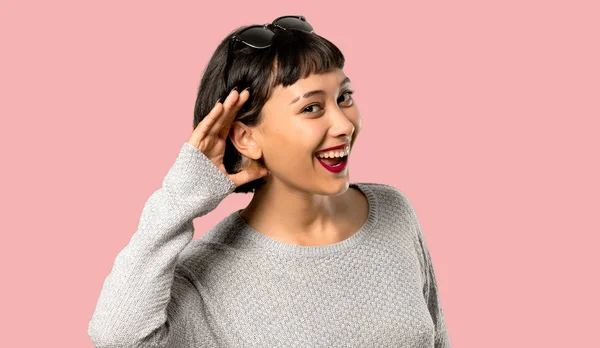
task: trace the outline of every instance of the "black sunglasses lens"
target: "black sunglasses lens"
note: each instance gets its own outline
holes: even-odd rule
[[[300,30],[308,32],[312,32],[313,30],[312,26],[307,22],[296,17],[284,17],[275,21],[273,24],[280,26],[286,29],[291,29]]]
[[[250,45],[256,48],[265,48],[270,46],[274,33],[266,28],[262,26],[257,26],[248,28],[237,35],[241,40]]]

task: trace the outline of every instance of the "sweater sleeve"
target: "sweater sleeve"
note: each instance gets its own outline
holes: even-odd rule
[[[186,141],[181,148],[178,157],[162,181],[162,186],[149,197],[142,210],[137,229],[127,244],[117,255],[111,270],[104,282],[96,306],[89,323],[87,332],[96,347],[165,347],[172,329],[169,322],[171,308],[175,308],[172,295],[180,292],[173,289],[175,270],[179,254],[193,238],[194,230],[193,219],[208,213],[217,207],[219,203],[235,189],[235,184],[198,149]],[[180,288],[184,284],[181,277],[176,283]]]
[[[423,290],[424,297],[434,325],[434,348],[451,348],[451,344],[438,291],[437,283],[430,253],[420,224],[413,209],[412,213],[413,221],[418,239],[417,243],[423,267],[423,274],[425,280]]]

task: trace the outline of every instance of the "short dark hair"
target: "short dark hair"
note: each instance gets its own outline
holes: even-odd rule
[[[233,44],[233,60],[228,75],[227,86],[224,80],[224,71],[227,59],[227,51],[230,38],[248,26],[242,26],[231,32],[219,45],[213,54],[202,75],[195,106],[193,128],[197,126],[210,111],[219,98],[223,101],[233,87],[237,86],[240,93],[245,87],[250,87],[250,96],[235,119],[250,127],[260,124],[262,108],[271,96],[274,88],[280,85],[286,87],[293,84],[301,78],[306,78],[312,73],[326,73],[338,68],[343,70],[345,59],[338,47],[328,40],[316,34],[295,30],[272,29],[275,33],[272,45],[265,49],[256,49],[239,42]],[[242,157],[228,136],[224,156],[224,165],[228,173],[236,173],[240,171]],[[265,183],[263,177],[239,186],[233,191],[237,193],[254,192]],[[264,166],[263,157],[258,160]]]

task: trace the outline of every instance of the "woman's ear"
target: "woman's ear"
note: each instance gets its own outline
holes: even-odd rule
[[[252,159],[257,160],[262,157],[262,151],[259,146],[255,138],[256,134],[252,130],[256,130],[246,125],[239,121],[234,121],[231,125],[229,135],[232,143],[236,148],[238,152],[244,156]]]

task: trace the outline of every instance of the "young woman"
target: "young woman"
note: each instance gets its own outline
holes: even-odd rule
[[[349,159],[361,127],[361,118],[350,87],[350,80],[344,73],[344,56],[333,43],[316,34],[303,16],[282,16],[268,25],[241,27],[229,34],[217,48],[202,77],[195,108],[194,129],[162,183],[144,205],[138,228],[127,245],[118,255],[104,284],[87,332],[97,347],[451,347],[437,290],[433,266],[417,217],[408,199],[396,187],[374,183],[349,183]],[[231,192],[254,192],[249,206],[235,211],[194,242],[193,219],[210,213]]]

